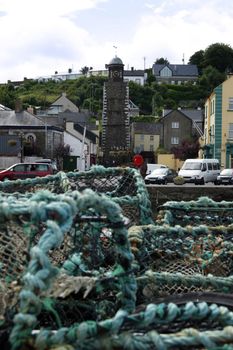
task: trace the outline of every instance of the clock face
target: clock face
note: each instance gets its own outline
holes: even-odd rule
[[[114,72],[113,70],[112,76],[115,77],[120,77],[120,72],[116,70]]]

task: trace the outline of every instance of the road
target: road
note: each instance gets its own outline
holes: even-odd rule
[[[168,186],[175,187],[173,186],[178,187],[182,187],[180,188],[185,187],[222,187],[220,188],[224,187],[231,188],[233,187],[233,185],[214,185],[214,183],[207,183],[204,185],[196,185],[192,183],[188,183],[181,185],[176,185],[173,183],[168,183],[167,185],[155,184],[146,184],[146,187],[152,186],[153,188],[154,186],[158,187],[162,186],[163,187],[165,186],[170,187]]]

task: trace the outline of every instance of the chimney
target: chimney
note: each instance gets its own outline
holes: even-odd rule
[[[134,71],[134,67],[131,67],[131,71]]]
[[[18,113],[22,112],[23,108],[22,107],[22,102],[19,98],[17,101],[16,99],[15,106],[15,112]]]

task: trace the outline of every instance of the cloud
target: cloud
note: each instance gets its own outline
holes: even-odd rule
[[[0,69],[0,81],[9,80],[21,79],[26,76],[31,77],[38,75],[43,75],[46,71],[51,74],[56,70],[63,66],[63,68],[72,65],[75,61],[82,60],[83,54],[85,48],[93,45],[91,35],[85,30],[77,25],[72,19],[73,13],[86,11],[107,1],[105,0],[69,0],[65,2],[60,0],[32,0],[4,0],[0,1],[0,6],[2,10],[0,21],[0,40],[1,44]]]
[[[133,59],[136,54],[136,48],[140,42],[141,55],[147,56],[147,60],[150,65],[159,57],[165,57],[172,63],[182,63],[182,58],[184,53],[186,64],[191,56],[197,51],[203,49],[216,42],[223,42],[232,46],[233,28],[231,24],[233,12],[233,5],[225,1],[208,1],[188,0],[184,2],[183,0],[173,0],[171,1],[164,1],[153,3],[147,3],[147,7],[151,10],[149,14],[143,15],[131,43],[131,53],[129,59]]]
[[[191,55],[213,43],[220,42],[232,45],[233,31],[232,23],[233,9],[233,4],[227,0],[126,0],[69,0],[65,2],[61,0],[0,0],[0,40],[1,44],[0,67],[0,81],[14,80],[52,74],[56,71],[60,72],[72,67],[78,72],[84,65],[95,67],[93,69],[103,69],[115,54],[114,45],[118,47],[117,54],[122,58],[126,68],[133,66],[142,70],[145,61],[147,67],[151,67],[156,58],[165,57],[172,63],[182,63],[183,53],[187,64]]]

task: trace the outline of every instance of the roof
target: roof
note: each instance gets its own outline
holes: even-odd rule
[[[91,141],[93,142],[91,143],[96,143],[97,135],[91,131],[86,129],[86,136],[85,134],[86,138],[87,138]],[[79,124],[74,124],[74,129],[83,135],[84,131],[84,126],[83,126]]]
[[[51,107],[63,107],[64,109],[68,109],[73,112],[79,112],[79,108],[71,101],[66,97],[66,93],[62,93],[62,95],[51,104]]]
[[[134,70],[124,70],[124,76],[137,76],[144,77],[144,70],[138,70],[132,69]]]
[[[115,56],[109,63],[109,65],[123,65],[123,63],[121,59],[119,57]]]
[[[201,109],[178,109],[179,112],[183,114],[187,117],[191,119],[196,122],[202,122],[203,120],[203,110]],[[173,111],[174,110],[168,109],[163,111],[163,117],[165,117]]]
[[[152,69],[153,72],[155,76],[160,76],[160,74],[161,70],[165,67],[168,67],[172,72],[172,76],[194,76],[198,77],[198,69],[196,65],[188,64],[187,65],[183,64],[153,64]]]
[[[162,125],[161,124],[157,122],[158,123],[140,122],[134,122],[133,121],[132,126],[134,130],[134,133],[154,134],[156,134],[160,135]]]
[[[59,113],[58,117],[59,117],[60,120],[64,120],[64,119],[68,122],[81,123],[85,123],[87,122],[89,117],[88,117],[87,113],[81,112],[72,112],[68,110],[64,110],[66,111]]]
[[[5,105],[0,104],[0,111],[4,110],[8,111],[12,110],[10,108],[3,106]]]
[[[39,118],[36,116],[26,111],[24,111],[17,113],[15,111],[11,110],[10,111],[6,110],[0,110],[0,125],[3,126],[3,125],[8,126],[43,126],[44,128],[44,121]]]

